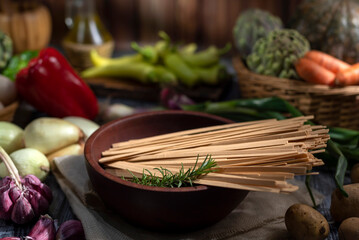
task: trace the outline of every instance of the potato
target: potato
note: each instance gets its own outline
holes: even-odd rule
[[[331,204],[330,209],[331,215],[336,222],[340,222],[348,218],[353,217],[359,217],[359,183],[353,183],[355,184],[351,184],[345,185],[343,186],[345,191],[347,192],[349,196],[347,197],[343,196],[339,189],[334,190],[331,197]]]
[[[359,183],[359,163],[356,164],[352,167],[350,175],[351,179],[351,182],[354,183]]]
[[[359,238],[359,218],[355,217],[351,217],[353,218],[348,218],[343,221],[340,226],[338,230],[339,238],[341,240],[358,240]]]
[[[303,204],[294,204],[286,210],[285,219],[285,223],[288,231],[293,238],[297,240],[303,240],[301,239],[312,240],[320,240],[324,239],[328,236],[329,232],[329,225],[327,221],[323,215],[313,208],[307,205]]]

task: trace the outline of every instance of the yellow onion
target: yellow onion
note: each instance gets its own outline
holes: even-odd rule
[[[48,160],[46,156],[38,150],[29,148],[24,148],[14,152],[9,155],[18,170],[21,177],[28,175],[34,175],[42,181],[46,178],[50,170],[50,165]],[[11,176],[5,165],[3,161],[0,164],[0,177]]]
[[[3,121],[0,121],[0,146],[9,154],[16,150],[21,148],[24,146],[23,141],[23,129],[12,123]]]
[[[53,169],[55,168],[54,159],[57,157],[73,155],[78,155],[83,154],[84,148],[84,144],[72,144],[48,155],[47,156],[48,160],[50,164],[51,169]]]
[[[24,128],[24,139],[25,147],[34,148],[40,151],[46,155],[50,154],[63,148],[73,144],[80,143],[84,141],[84,135],[81,129],[76,125],[59,118],[43,117],[34,120]]]
[[[68,121],[78,126],[84,133],[86,139],[95,131],[99,128],[99,125],[96,123],[88,119],[80,117],[74,116],[69,116],[62,119]]]

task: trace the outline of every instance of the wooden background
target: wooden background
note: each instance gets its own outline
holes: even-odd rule
[[[260,8],[268,11],[278,16],[286,23],[302,0],[191,0],[95,0],[98,13],[115,40],[117,50],[125,50],[130,49],[129,44],[132,40],[141,43],[150,43],[158,40],[157,34],[159,30],[163,30],[167,32],[171,38],[179,41],[188,42],[194,41],[204,47],[214,44],[220,46],[232,40],[232,30],[236,20],[241,11],[254,7]],[[67,31],[64,21],[65,11],[65,0],[43,0],[52,13],[53,21],[52,44],[59,44]]]

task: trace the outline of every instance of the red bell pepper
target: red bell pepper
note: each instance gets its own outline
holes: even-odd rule
[[[41,51],[38,57],[31,60],[26,68],[23,69],[17,74],[15,83],[17,91],[20,97],[32,105],[38,110],[44,112],[53,117],[77,116],[92,119],[98,114],[98,103],[95,95],[89,87],[75,72],[63,55],[54,48],[46,48]]]

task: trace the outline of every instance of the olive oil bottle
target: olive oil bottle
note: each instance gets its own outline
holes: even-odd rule
[[[66,12],[65,23],[70,30],[69,31],[63,40],[63,46],[66,54],[71,64],[78,70],[82,70],[92,66],[89,53],[92,49],[96,49],[101,56],[107,57],[111,57],[114,47],[114,43],[112,37],[103,24],[96,10],[94,0],[66,0]]]

